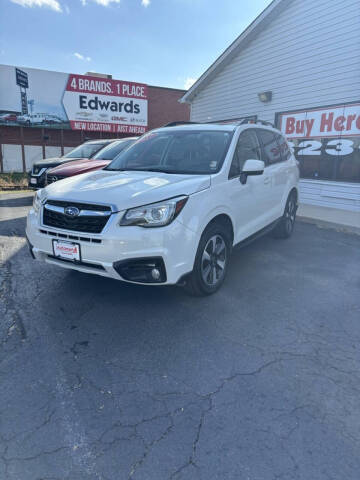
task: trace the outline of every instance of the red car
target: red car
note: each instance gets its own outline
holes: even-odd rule
[[[16,122],[17,120],[17,116],[16,114],[8,113],[3,113],[5,114],[0,114],[0,121],[3,122]]]
[[[108,165],[116,156],[132,144],[139,137],[129,137],[115,141],[106,147],[102,149],[90,159],[82,159],[63,164],[48,170],[46,176],[46,185],[68,177],[101,169]]]

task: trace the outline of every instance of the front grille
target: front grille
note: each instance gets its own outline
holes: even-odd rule
[[[74,240],[89,243],[95,243],[99,244],[102,243],[102,240],[98,238],[86,237],[79,236],[67,234],[40,229],[40,233],[53,237],[57,237],[57,238],[69,240]]]
[[[47,175],[46,179],[46,183],[49,184],[50,184],[62,179],[67,178],[66,176],[62,175]]]
[[[74,206],[78,208],[80,210],[89,210],[107,212],[111,213],[111,207],[106,205],[100,205],[83,203],[67,201],[53,200],[48,200],[46,203],[50,205],[58,206],[61,207]]]
[[[71,217],[61,212],[50,210],[46,208],[43,209],[43,224],[55,228],[80,232],[95,233],[101,233],[111,215],[111,208],[107,206],[101,205],[86,204],[74,202],[69,202],[49,200],[46,204],[65,208],[68,206],[76,207],[80,210],[95,211],[93,215],[88,215]],[[95,212],[106,212],[106,215],[97,216]]]

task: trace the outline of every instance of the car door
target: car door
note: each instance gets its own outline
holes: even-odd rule
[[[246,160],[251,159],[263,160],[263,154],[261,145],[253,127],[242,132],[239,137],[230,168],[227,192],[235,223],[235,242],[239,242],[260,230],[269,223],[269,204],[271,196],[271,181],[265,169],[263,175],[248,176],[245,183],[240,182],[240,178],[243,166]]]
[[[287,160],[289,157],[290,152],[288,150],[287,144],[283,137],[279,134],[270,130],[260,129],[257,132],[263,147],[264,154],[267,165],[266,169],[268,175],[271,180],[271,216],[272,220],[276,220],[282,215],[284,194],[286,190],[288,175],[288,167]]]

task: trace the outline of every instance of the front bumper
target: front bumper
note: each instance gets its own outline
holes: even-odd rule
[[[31,208],[27,220],[26,235],[32,247],[32,253],[36,259],[67,268],[108,277],[133,283],[148,284],[152,282],[130,281],[120,275],[118,266],[120,262],[136,259],[153,258],[163,259],[165,271],[164,282],[154,282],[154,284],[176,284],[183,276],[192,271],[199,239],[198,235],[186,227],[176,219],[169,226],[157,228],[145,228],[134,226],[119,226],[118,224],[123,212],[112,214],[101,234],[90,234],[52,228],[41,223],[41,215],[36,213]],[[78,243],[81,250],[81,262],[77,263],[61,260],[53,256],[53,239],[63,240]]]
[[[45,171],[40,175],[33,175],[30,171],[29,175],[28,184],[29,188],[33,189],[37,189],[44,188],[46,185],[46,171]]]

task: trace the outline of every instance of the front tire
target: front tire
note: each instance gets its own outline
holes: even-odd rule
[[[283,215],[273,231],[273,236],[276,238],[281,238],[285,239],[290,237],[292,235],[296,218],[297,204],[297,196],[294,190],[289,195],[286,203]]]
[[[227,228],[222,223],[218,222],[210,225],[206,228],[200,240],[194,264],[194,269],[187,279],[185,284],[185,288],[187,292],[193,295],[198,296],[210,295],[214,293],[221,287],[226,275],[231,249],[231,235]]]

